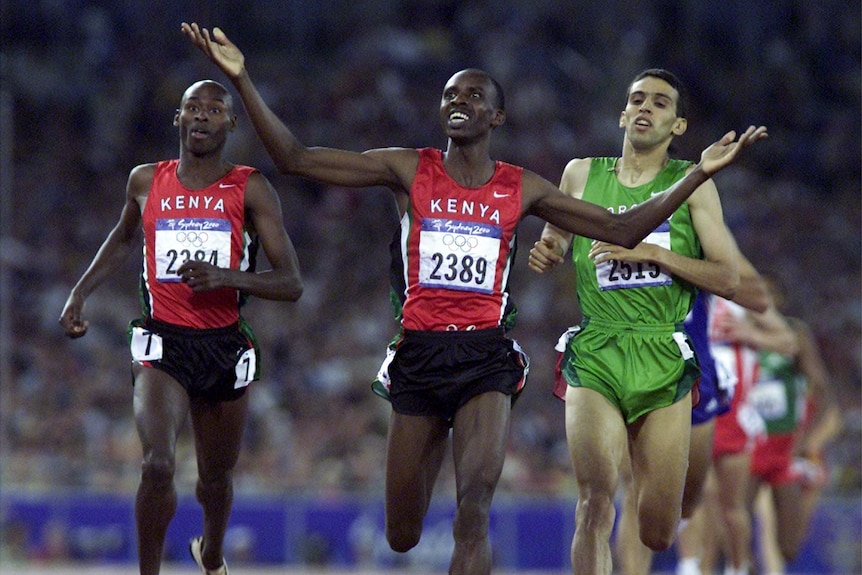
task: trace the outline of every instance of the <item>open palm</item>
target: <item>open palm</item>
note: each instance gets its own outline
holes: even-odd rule
[[[736,131],[730,131],[719,140],[704,150],[701,156],[701,168],[707,175],[711,176],[735,160],[742,150],[767,137],[767,129],[763,126],[758,127],[750,126],[736,141]]]
[[[211,33],[205,28],[200,28],[197,23],[190,24],[183,22],[181,26],[181,31],[213,62],[221,68],[223,72],[231,78],[237,78],[244,68],[244,56],[237,46],[231,42],[220,28],[215,27]]]

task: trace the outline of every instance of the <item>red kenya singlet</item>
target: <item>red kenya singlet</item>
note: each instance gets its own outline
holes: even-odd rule
[[[409,205],[402,219],[400,246],[406,288],[402,314],[402,326],[407,329],[428,331],[483,329],[499,327],[508,301],[507,284],[516,238],[516,230],[521,214],[521,193],[522,169],[499,161],[490,181],[479,188],[464,188],[457,183],[445,172],[440,149],[419,149],[420,160],[410,194]]]
[[[178,160],[158,162],[143,214],[144,242],[144,265],[140,285],[143,314],[156,320],[180,326],[201,329],[225,327],[238,321],[240,304],[237,290],[227,288],[197,293],[182,282],[175,271],[188,259],[202,260],[224,268],[248,270],[253,259],[250,238],[244,229],[244,202],[246,183],[254,168],[238,165],[217,182],[201,190],[188,189],[180,183],[176,175]]]

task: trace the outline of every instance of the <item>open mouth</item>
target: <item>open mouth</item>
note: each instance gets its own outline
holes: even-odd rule
[[[449,121],[450,125],[459,125],[464,123],[468,121],[469,117],[466,113],[458,111],[454,111],[449,114]]]

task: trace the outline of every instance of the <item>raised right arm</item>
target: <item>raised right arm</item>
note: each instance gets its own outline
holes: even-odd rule
[[[665,191],[621,214],[611,214],[600,206],[566,196],[550,183],[536,175],[525,171],[524,182],[524,192],[527,197],[527,211],[566,231],[629,248],[633,248],[661,222],[665,220],[702,184],[720,170],[734,161],[744,149],[767,136],[766,128],[750,126],[737,140],[735,131],[729,132],[702,153],[701,162],[688,174]]]
[[[212,32],[195,24],[182,23],[181,30],[199,49],[227,75],[235,87],[262,143],[281,173],[309,178],[335,185],[351,187],[384,186],[394,190],[406,192],[409,188],[418,162],[418,152],[412,149],[392,148],[371,150],[361,153],[333,148],[304,146],[268,106],[253,83],[245,66],[244,56],[237,46],[231,42],[220,28],[214,28]]]

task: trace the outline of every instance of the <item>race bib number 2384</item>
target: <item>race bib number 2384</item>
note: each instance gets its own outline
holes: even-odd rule
[[[178,268],[187,261],[191,260],[207,262],[218,267],[229,267],[231,255],[231,226],[229,220],[208,218],[163,218],[156,221],[155,243],[156,277],[159,282],[177,282],[181,280],[177,273]]]

